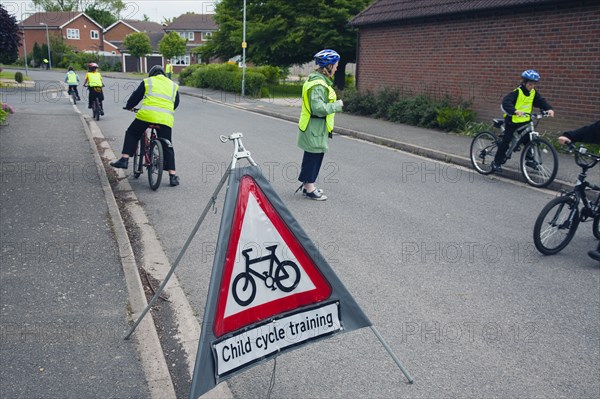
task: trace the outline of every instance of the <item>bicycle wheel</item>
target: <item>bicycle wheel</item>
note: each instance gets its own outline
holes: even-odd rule
[[[95,100],[92,102],[93,118],[97,121],[99,121],[100,116],[100,112],[99,105],[97,100]]]
[[[74,106],[77,102],[77,98],[75,93],[74,90],[72,90],[71,95],[71,96]]]
[[[473,138],[470,149],[470,156],[471,162],[476,171],[482,174],[487,175],[493,172],[492,167],[492,163],[496,155],[498,138],[494,133],[485,131],[479,133]]]
[[[593,231],[593,234],[596,239],[600,239],[600,215],[596,215],[594,218],[592,227]]]
[[[275,271],[275,275],[274,280],[276,284],[279,289],[285,292],[290,292],[294,290],[298,284],[300,279],[300,272],[298,266],[293,262],[288,260],[281,262],[278,266]]]
[[[163,171],[163,150],[162,143],[158,140],[153,140],[150,145],[149,152],[150,161],[148,165],[148,178],[150,186],[152,190],[157,190],[160,185],[162,177]]]
[[[143,138],[138,141],[134,155],[133,160],[133,176],[137,179],[141,175],[143,171],[144,151],[144,142]]]
[[[528,184],[537,187],[544,187],[548,185],[555,179],[558,169],[558,156],[556,151],[550,142],[543,138],[538,137],[525,146],[524,150],[521,155],[520,165],[522,174]]]
[[[578,202],[573,197],[567,196],[562,196],[553,199],[542,209],[535,223],[533,235],[535,245],[539,252],[546,255],[552,255],[558,253],[567,246],[573,237],[576,231],[580,221],[579,216]]]
[[[254,299],[256,295],[256,284],[253,277],[250,273],[241,273],[236,276],[233,282],[232,289],[232,293],[235,301],[241,306],[246,306],[250,304]],[[240,283],[243,285],[240,288]]]

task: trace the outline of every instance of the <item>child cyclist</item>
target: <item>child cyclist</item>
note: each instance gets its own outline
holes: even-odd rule
[[[520,85],[510,93],[504,97],[501,107],[504,112],[505,122],[505,128],[504,135],[501,142],[498,147],[492,167],[495,172],[501,172],[501,165],[506,162],[505,156],[516,130],[522,126],[530,123],[533,106],[547,112],[549,116],[554,117],[554,112],[551,105],[535,90],[534,86],[540,79],[539,73],[534,70],[526,70],[521,75],[522,81]]]
[[[104,115],[102,103],[104,99],[102,87],[104,86],[102,79],[102,77],[98,71],[98,65],[95,63],[91,63],[87,65],[89,71],[86,75],[84,82],[84,86],[88,85],[89,95],[88,104],[88,108],[91,109],[93,101],[98,98],[100,102],[100,114]]]
[[[74,90],[74,92],[78,101],[81,101],[78,91],[79,78],[72,67],[69,67],[65,77],[65,83],[67,83],[69,87],[68,92],[69,96]]]

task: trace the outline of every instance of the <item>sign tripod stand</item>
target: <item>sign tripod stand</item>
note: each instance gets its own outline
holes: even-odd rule
[[[227,181],[232,171],[236,169],[237,162],[242,159],[246,159],[252,166],[257,166],[251,156],[250,152],[246,150],[241,141],[243,134],[238,132],[228,136],[222,135],[219,137],[221,142],[225,143],[232,140],[234,144],[234,151],[231,162],[226,170],[207,204],[197,222],[163,281],[156,291],[151,300],[140,314],[124,338],[128,340],[137,327],[148,312],[158,299],[163,290],[167,284],[175,269],[183,257],[195,235],[199,229],[210,209],[215,207],[217,196]],[[371,323],[370,328],[385,349],[410,383],[412,384],[414,380],[402,364],[391,348],[375,327]]]

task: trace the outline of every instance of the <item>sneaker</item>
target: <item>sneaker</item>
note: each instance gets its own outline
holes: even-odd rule
[[[91,104],[88,104],[88,109],[92,109],[92,108]]]
[[[589,252],[588,250],[588,255],[593,259],[597,261],[600,261],[600,251],[596,250],[590,250]]]
[[[314,190],[320,194],[321,194],[325,191],[321,190],[323,189],[317,188]],[[307,194],[307,193],[306,189],[303,188],[302,191],[302,193],[305,197]]]
[[[169,182],[170,186],[177,186],[180,184],[180,180],[178,176],[176,175],[169,175]]]
[[[77,101],[81,101],[81,98],[79,97],[77,97]]]
[[[494,162],[491,165],[492,171],[495,173],[501,173],[502,171],[502,166]]]
[[[123,157],[118,160],[110,163],[111,166],[116,168],[127,169],[128,167],[128,158],[123,158]]]
[[[306,198],[318,201],[322,201],[327,200],[327,196],[326,196],[323,194],[318,192],[318,189],[316,189],[312,192],[308,193],[305,194]]]
[[[103,116],[104,116],[104,112],[102,108],[100,111],[100,115]]]

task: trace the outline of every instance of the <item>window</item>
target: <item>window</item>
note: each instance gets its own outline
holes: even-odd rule
[[[206,41],[211,39],[212,37],[212,32],[202,32],[201,36],[202,40],[202,41]]]
[[[68,28],[67,31],[67,39],[75,39],[79,40],[80,38],[80,34],[79,29],[74,29]]]
[[[190,41],[194,41],[194,32],[190,32],[184,31],[186,32],[178,32],[178,33],[182,38],[187,39]]]
[[[186,66],[190,65],[190,56],[188,53],[187,55],[176,57],[175,57],[171,60],[173,65],[177,65]]]
[[[98,39],[99,37],[99,31],[95,30],[90,30],[90,38],[93,39]]]

